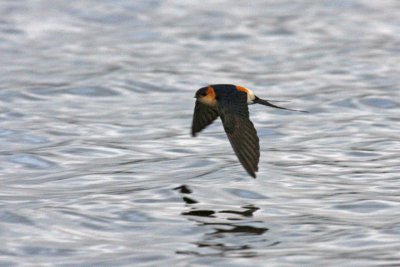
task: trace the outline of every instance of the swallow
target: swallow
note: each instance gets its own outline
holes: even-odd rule
[[[258,170],[258,166],[260,155],[259,139],[255,128],[249,117],[248,105],[255,104],[259,104],[275,108],[294,111],[305,112],[305,111],[290,109],[274,105],[267,100],[262,99],[258,97],[249,89],[241,86],[230,84],[215,84],[198,89],[195,95],[196,100],[191,130],[191,135],[194,137],[201,131],[219,117],[221,117],[224,129],[230,142],[232,147],[240,162],[249,175],[255,178]]]

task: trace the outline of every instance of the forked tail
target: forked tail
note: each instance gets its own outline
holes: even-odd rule
[[[280,109],[288,110],[293,111],[299,112],[308,113],[308,111],[298,110],[286,108],[278,106],[275,105],[266,100],[259,98],[256,96],[255,95],[254,103],[256,103],[272,107]]]

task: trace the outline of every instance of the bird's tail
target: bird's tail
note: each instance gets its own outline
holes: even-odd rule
[[[256,103],[272,107],[280,109],[288,110],[292,111],[308,113],[308,111],[297,110],[293,109],[286,108],[278,106],[275,105],[266,100],[259,98],[256,96],[254,100],[254,103]]]
[[[265,99],[266,101],[271,102],[291,102],[288,100],[279,100]]]

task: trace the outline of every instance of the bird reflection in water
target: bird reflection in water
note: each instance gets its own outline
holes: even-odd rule
[[[244,257],[253,257],[258,256],[254,250],[259,245],[266,245],[273,246],[279,244],[279,242],[269,241],[265,235],[268,230],[264,222],[260,221],[254,220],[253,215],[259,208],[253,205],[246,205],[230,210],[204,209],[200,207],[201,203],[188,195],[192,194],[192,190],[185,184],[174,189],[181,193],[182,199],[190,210],[180,213],[186,218],[197,223],[199,227],[202,227],[205,233],[200,240],[193,242],[198,248],[198,250],[181,250],[176,252],[180,254],[191,254],[203,256],[233,254]]]

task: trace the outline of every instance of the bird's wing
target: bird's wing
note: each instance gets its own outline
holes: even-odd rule
[[[224,128],[234,151],[240,162],[248,173],[255,178],[256,176],[255,172],[258,171],[258,164],[260,155],[259,144],[259,139],[255,127],[249,118],[249,114],[247,102],[247,95],[242,92],[235,92],[235,94],[228,97],[222,98],[218,102],[218,107]]]
[[[196,136],[196,134],[202,130],[214,121],[218,116],[218,110],[207,105],[203,104],[197,100],[195,106],[192,124],[192,127],[191,132],[192,136]]]

